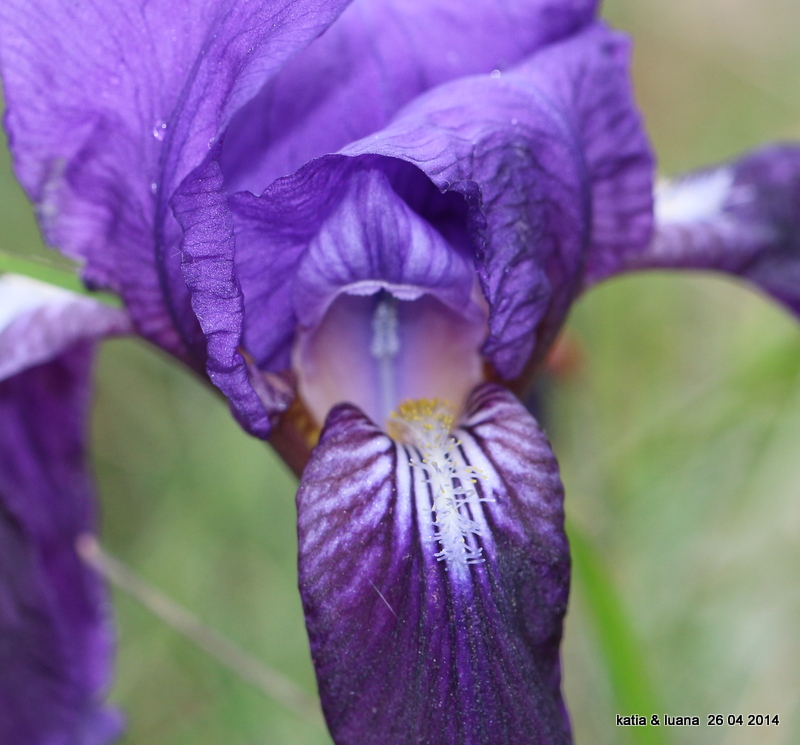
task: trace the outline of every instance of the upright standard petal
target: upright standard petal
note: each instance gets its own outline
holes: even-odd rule
[[[355,0],[328,32],[283,69],[233,120],[223,150],[222,165],[231,193],[246,189],[258,194],[276,178],[293,173],[307,161],[337,151],[350,142],[385,127],[399,109],[425,90],[462,76],[505,70],[545,46],[578,32],[594,19],[597,0],[473,0],[467,4],[460,0]]]
[[[0,61],[8,110],[6,119],[17,175],[37,207],[44,232],[52,245],[85,262],[84,277],[89,283],[122,293],[140,332],[166,349],[204,365],[204,341],[190,308],[180,272],[179,230],[169,210],[169,199],[182,178],[201,163],[233,114],[292,56],[330,24],[349,0],[120,0],[111,6],[95,0],[68,4],[57,0],[5,0],[0,6]]]
[[[513,396],[497,386],[485,385],[473,394],[460,424],[451,434],[436,402],[417,402],[402,409],[395,441],[379,430],[348,404],[333,410],[298,490],[300,585],[324,711],[336,745],[406,744],[440,745],[562,745],[572,741],[560,691],[559,647],[569,584],[569,555],[563,527],[562,492],[556,461],[540,428]]]
[[[130,330],[124,313],[32,281],[6,275],[0,279],[0,552],[0,742],[9,745],[104,745],[114,740],[121,729],[120,716],[102,704],[110,679],[113,636],[108,616],[108,601],[102,582],[77,556],[76,541],[94,530],[92,486],[86,470],[85,435],[93,339]]]
[[[366,169],[383,170],[400,199],[473,263],[490,309],[489,336],[482,351],[504,379],[515,378],[545,353],[581,286],[585,269],[594,265],[607,247],[642,246],[649,240],[652,220],[652,156],[631,96],[627,74],[628,40],[597,23],[561,43],[553,44],[507,72],[460,79],[433,89],[402,110],[387,127],[272,183],[259,197],[244,191],[229,198],[234,239],[214,242],[217,272],[206,272],[203,286],[214,286],[219,294],[241,295],[243,318],[230,315],[220,320],[235,332],[260,371],[276,372],[287,369],[298,323],[292,289],[304,257],[350,190],[348,182]],[[202,241],[184,247],[185,253],[207,253],[210,245]],[[181,190],[186,193],[192,184],[188,179]]]
[[[616,252],[608,257],[603,273],[589,279],[595,282],[618,273],[650,269],[690,269],[722,272],[749,282],[789,307],[796,315],[800,315],[800,146],[785,144],[764,147],[727,164],[698,171],[660,185],[656,192],[656,232],[652,242],[643,249]]]

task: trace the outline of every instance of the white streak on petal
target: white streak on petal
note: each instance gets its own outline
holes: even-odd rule
[[[37,310],[48,305],[52,307],[65,306],[79,297],[75,294],[40,281],[13,274],[5,274],[0,277],[0,334],[14,321],[23,315]]]
[[[31,279],[14,275],[3,275],[0,279],[0,380],[6,379],[26,369],[53,359],[70,347],[77,343],[131,332],[131,324],[125,312],[102,304],[89,298]]]
[[[734,182],[734,174],[731,169],[721,168],[676,181],[662,180],[657,183],[655,193],[655,214],[657,223],[661,225],[680,223],[691,223],[714,219],[720,215],[732,191]]]

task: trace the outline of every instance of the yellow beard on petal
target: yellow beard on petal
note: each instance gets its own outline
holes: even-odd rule
[[[464,462],[459,450],[460,443],[452,433],[456,410],[449,402],[438,399],[405,400],[391,416],[387,426],[388,433],[396,441],[409,447],[421,456],[410,461],[412,468],[421,470],[430,489],[436,533],[432,536],[439,542],[440,550],[436,555],[437,559],[446,562],[448,570],[464,571],[468,565],[483,562],[482,549],[476,543],[476,537],[483,534],[483,525],[471,516],[478,514],[479,503],[494,500],[479,496],[475,486],[480,478],[487,478],[480,470]]]

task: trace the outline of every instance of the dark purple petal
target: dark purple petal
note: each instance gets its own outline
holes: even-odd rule
[[[436,745],[558,745],[572,742],[560,692],[559,646],[569,584],[569,556],[563,528],[562,491],[556,461],[540,428],[513,396],[497,386],[484,385],[473,394],[459,430],[458,456],[478,470],[475,487],[482,501],[472,500],[468,515],[479,527],[472,556],[481,549],[485,563],[454,563],[438,560],[432,497],[413,448],[396,444],[352,406],[342,405],[332,412],[304,475],[298,495],[300,566],[300,585],[324,711],[337,745],[412,743]]]
[[[730,163],[692,173],[663,185],[657,192],[655,237],[645,249],[620,252],[611,257],[598,280],[617,273],[646,269],[693,269],[719,271],[747,280],[786,305],[796,314],[800,315],[800,145],[770,145]]]
[[[188,303],[177,252],[180,233],[167,205],[178,183],[208,155],[209,147],[235,113],[286,61],[322,31],[346,5],[348,0],[147,0],[120,0],[111,6],[98,2],[63,3],[58,0],[5,0],[0,6],[0,53],[7,109],[6,121],[18,176],[35,205],[48,240],[66,253],[85,262],[85,280],[122,293],[140,332],[178,355],[189,354],[202,361],[204,341]]]
[[[348,143],[386,126],[397,110],[424,91],[456,77],[505,69],[544,46],[571,35],[592,21],[597,0],[430,0],[355,0],[323,37],[295,59],[241,111],[231,124],[223,156],[223,168],[232,192],[247,189],[258,194],[277,177],[292,173],[310,159],[339,150]]]
[[[62,291],[42,290],[41,284],[6,276],[0,279],[0,360],[14,360],[0,371],[0,619],[0,741],[5,745],[101,745],[115,740],[121,728],[120,716],[102,705],[110,679],[113,635],[108,616],[108,599],[101,581],[77,556],[76,541],[94,530],[92,487],[86,468],[86,419],[88,412],[92,339],[128,328],[124,313]]]

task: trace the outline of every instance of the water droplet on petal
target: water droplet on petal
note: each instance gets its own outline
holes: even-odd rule
[[[156,193],[158,189],[158,184],[155,182],[151,182],[150,186],[150,190],[152,194],[156,194]]]
[[[500,70],[499,69],[495,69],[491,71],[490,76],[492,79],[496,79],[500,78],[502,74]]]
[[[166,134],[167,126],[168,126],[166,122],[162,120],[158,120],[155,124],[152,131],[153,135],[157,140],[161,141],[165,138]]]

